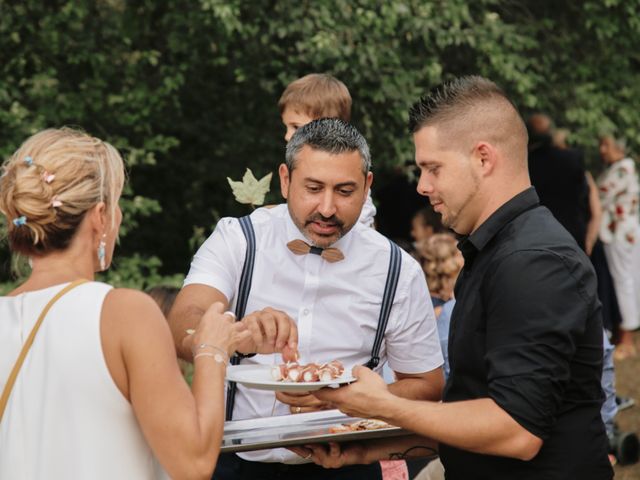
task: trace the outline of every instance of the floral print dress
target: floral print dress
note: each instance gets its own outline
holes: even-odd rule
[[[630,158],[625,158],[610,165],[600,176],[597,182],[603,213],[600,229],[600,238],[604,243],[623,242],[633,246],[638,240],[638,233],[640,226],[639,214],[638,210],[640,189],[634,161]]]

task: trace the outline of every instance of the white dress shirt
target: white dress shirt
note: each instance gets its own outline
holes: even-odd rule
[[[307,241],[292,221],[285,203],[272,208],[258,208],[251,216],[256,238],[256,254],[251,291],[246,308],[246,314],[269,307],[284,311],[297,322],[299,333],[299,350],[301,363],[341,360],[347,369],[370,361],[389,264],[390,248],[388,240],[373,229],[358,223],[333,245],[343,252],[345,259],[331,264],[315,254],[295,255],[285,245],[296,238]],[[443,364],[435,318],[424,274],[419,264],[403,250],[399,281],[380,353],[380,363],[376,370],[380,371],[386,360],[394,371],[410,374],[424,373],[439,367]],[[234,307],[246,250],[246,242],[237,218],[223,218],[195,255],[185,284],[204,284],[220,290]],[[274,392],[243,388],[238,384],[233,420],[289,414],[289,407],[275,400]],[[256,461],[298,463],[301,458],[284,448],[240,454],[243,458]],[[278,355],[256,355],[242,363],[276,364],[282,361]]]
[[[371,227],[375,227],[375,217],[377,210],[373,202],[371,194],[371,190],[369,190],[368,194],[359,217],[358,222],[366,226]]]

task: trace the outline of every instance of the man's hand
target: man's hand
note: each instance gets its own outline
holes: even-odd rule
[[[352,369],[353,376],[359,380],[347,386],[334,389],[330,388],[326,388],[313,392],[313,395],[322,401],[328,402],[336,407],[349,416],[367,418],[379,418],[383,417],[385,410],[384,406],[389,402],[393,403],[395,396],[390,393],[384,380],[377,374],[365,367],[361,366],[357,366]]]
[[[305,459],[311,460],[318,465],[328,468],[340,468],[344,466],[367,463],[365,458],[366,450],[363,445],[354,442],[340,445],[335,443],[330,443],[327,445],[318,445],[316,444],[303,446],[289,447],[289,449]]]
[[[238,351],[244,354],[253,353],[268,354],[278,352],[282,352],[282,357],[285,362],[296,360],[298,355],[297,349],[298,341],[298,333],[297,326],[293,320],[284,312],[268,307],[262,310],[254,312],[246,316],[241,320],[251,334],[251,337],[246,341],[238,345]]]
[[[300,413],[305,413],[334,408],[336,408],[328,402],[321,401],[313,395],[307,392],[301,393],[276,392],[277,400],[290,406],[290,411],[295,414]]]

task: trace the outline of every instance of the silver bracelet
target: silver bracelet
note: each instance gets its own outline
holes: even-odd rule
[[[211,357],[218,363],[222,364],[226,366],[228,363],[228,356],[226,360],[221,354],[217,353],[202,352],[197,354],[193,357],[194,361],[199,357]]]
[[[206,348],[211,348],[218,351],[219,352],[226,358],[226,362],[228,363],[230,359],[228,354],[226,351],[219,347],[214,345],[203,343],[197,345],[193,347],[192,352],[194,360],[197,356],[196,352]]]

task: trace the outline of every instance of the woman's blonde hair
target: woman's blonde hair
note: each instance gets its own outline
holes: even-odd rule
[[[426,276],[429,289],[432,295],[437,296],[445,300],[452,298],[455,281],[463,265],[463,259],[457,247],[457,243],[454,237],[446,233],[441,234],[434,234],[418,246],[418,252],[422,259],[422,266]]]
[[[83,132],[69,128],[43,130],[28,138],[3,165],[0,180],[0,210],[7,218],[8,239],[12,251],[26,255],[41,255],[56,250],[63,250],[68,247],[86,212],[99,203],[104,202],[112,222],[114,222],[117,205],[125,180],[124,165],[121,157],[113,146]]]

